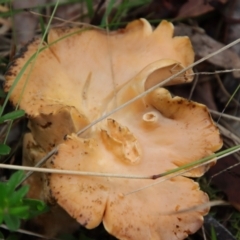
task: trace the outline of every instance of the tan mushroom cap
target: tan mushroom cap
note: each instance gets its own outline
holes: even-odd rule
[[[150,154],[158,156],[158,152],[161,148],[161,157],[166,158],[171,155],[171,165],[167,167],[164,171],[192,162],[207,156],[220,149],[222,145],[222,141],[217,128],[213,122],[207,109],[204,105],[184,99],[180,97],[176,97],[172,98],[169,92],[163,88],[159,88],[146,96],[133,103],[111,116],[116,121],[120,124],[128,127],[136,139],[141,139],[144,148],[152,149]],[[108,107],[111,111],[115,105],[119,106],[137,96],[149,86],[155,85],[157,80],[161,81],[160,75],[163,79],[169,77],[171,68],[170,59],[166,64],[166,60],[159,61],[148,66],[144,69],[130,81],[119,91],[114,99],[108,103]],[[199,177],[209,168],[207,166],[190,171],[187,175],[193,177]],[[177,66],[177,70],[181,71],[181,66]],[[106,127],[100,126],[104,129]],[[143,138],[145,135],[148,137]]]
[[[29,65],[11,95],[11,100],[14,104],[18,102],[23,88],[26,88],[19,105],[28,113],[30,120],[30,128],[38,145],[46,152],[61,141],[64,134],[78,131],[99,116],[122,104],[192,63],[194,55],[189,39],[185,37],[173,37],[173,26],[164,20],[154,31],[146,20],[141,19],[130,23],[125,29],[109,33],[93,29],[54,29],[49,32],[48,43],[43,44],[46,48],[37,57],[33,68]],[[222,144],[219,134],[204,106],[177,97],[172,98],[165,89],[158,89],[128,106],[92,128],[81,139],[72,134],[66,142],[60,145],[58,153],[48,165],[55,168],[73,170],[103,172],[134,175],[149,175],[158,174],[206,156],[220,148]],[[81,224],[89,228],[94,228],[103,221],[105,228],[119,239],[182,239],[194,232],[202,225],[202,217],[209,209],[184,214],[179,211],[208,201],[207,196],[199,190],[198,184],[183,176],[177,177],[139,192],[125,196],[124,194],[150,184],[153,180],[141,180],[51,175],[50,180],[51,192],[60,205]],[[9,90],[20,70],[38,48],[40,41],[35,39],[20,57],[16,59],[6,74],[5,91]],[[191,70],[170,82],[172,83],[192,81]],[[201,176],[206,169],[202,168],[190,172],[188,176]],[[166,215],[166,211],[176,213],[171,215]],[[64,124],[64,129],[59,127]]]
[[[184,67],[192,63],[194,59],[194,55],[190,41],[187,37],[173,37],[173,25],[166,21],[162,21],[160,25],[153,31],[151,25],[144,19],[140,19],[128,24],[126,28],[108,34],[104,31],[93,29],[65,28],[51,29],[48,36],[48,45],[44,42],[46,49],[40,52],[36,60],[29,65],[11,95],[11,101],[15,104],[17,104],[25,82],[27,81],[20,105],[30,116],[38,116],[40,107],[48,105],[59,104],[66,106],[73,106],[80,112],[88,116],[91,120],[100,114],[98,112],[104,108],[109,96],[112,95],[113,89],[117,89],[127,82],[146,66],[160,59],[172,59],[179,63]],[[29,58],[36,52],[40,44],[40,40],[35,40],[27,46],[23,52],[13,63],[6,74],[5,92],[9,90],[20,71]],[[176,80],[181,82],[192,81],[192,76]],[[187,73],[191,73],[190,69]]]
[[[167,89],[159,88],[151,93],[116,113],[104,121],[98,124],[90,134],[88,139],[79,138],[74,135],[69,136],[67,141],[60,145],[59,150],[49,166],[58,169],[63,169],[129,175],[148,176],[162,173],[211,154],[223,145],[219,133],[210,116],[205,106],[179,97],[172,98]],[[126,240],[139,239],[184,239],[187,235],[195,232],[202,225],[203,215],[207,213],[208,209],[179,214],[178,210],[190,208],[208,201],[207,196],[199,190],[198,184],[191,180],[182,176],[171,179],[138,192],[129,195],[125,194],[153,183],[153,180],[140,180],[128,179],[57,175],[52,174],[50,178],[50,185],[51,191],[57,202],[61,206],[74,218],[81,224],[88,228],[93,228],[99,225],[102,221],[107,231],[118,238]],[[115,98],[108,105],[110,110],[114,104],[120,105],[144,91],[146,86],[150,86],[156,81],[155,76],[167,76],[172,65],[163,60],[148,66],[118,91]],[[184,175],[195,177],[200,176],[205,172],[207,168],[199,168]],[[174,213],[166,216],[166,211]]]
[[[164,21],[153,31],[151,26],[144,18],[132,22],[124,29],[108,33],[96,29],[62,28],[50,30],[48,37],[48,44],[43,42],[42,49],[36,59],[32,58],[31,62],[26,69],[11,94],[10,99],[15,105],[20,101],[20,107],[25,110],[30,119],[29,126],[36,140],[45,151],[49,151],[61,141],[64,135],[76,132],[101,115],[105,110],[107,104],[117,90],[148,65],[162,59],[166,60],[165,65],[172,59],[183,67],[187,66],[193,62],[194,55],[190,41],[187,37],[173,37],[173,24]],[[41,40],[37,39],[28,45],[12,64],[6,74],[5,91],[9,91],[16,78],[27,62],[39,48]],[[172,83],[192,81],[191,69],[185,75],[172,81]],[[176,72],[176,65],[171,63],[171,74]],[[60,120],[63,127],[59,128]]]
[[[141,180],[91,177],[82,177],[53,174],[50,179],[50,185],[51,191],[57,202],[63,208],[82,225],[89,229],[95,228],[102,222],[109,233],[115,236],[119,239],[129,240],[136,239],[183,239],[200,228],[203,220],[202,216],[206,214],[208,210],[189,212],[185,214],[177,214],[178,211],[202,204],[208,201],[207,195],[199,190],[199,185],[192,180],[182,177],[177,177],[146,189],[139,192],[124,196],[126,194],[140,188],[155,183],[151,180]],[[52,167],[59,169],[69,169],[73,170],[118,173],[134,175],[149,174],[161,172],[164,167],[165,161],[160,158],[151,159],[150,155],[148,159],[141,159],[141,164],[137,165],[133,165],[113,156],[110,151],[106,151],[105,145],[101,141],[100,137],[88,140],[80,139],[75,136],[71,136],[65,143],[61,144],[58,154],[52,162]],[[174,213],[169,216],[169,212]]]

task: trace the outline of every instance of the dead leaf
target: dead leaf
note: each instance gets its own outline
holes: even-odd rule
[[[16,34],[16,42],[17,46],[23,46],[33,38],[35,34],[35,30],[37,26],[38,22],[38,16],[34,15],[33,14],[28,12],[23,11],[13,16],[15,17],[13,17],[14,30]],[[46,3],[46,0],[24,0],[18,1],[20,0],[13,0],[13,5],[14,9],[22,9],[31,8],[37,6],[42,5]]]
[[[215,185],[225,193],[227,194],[228,200],[234,207],[240,211],[240,196],[239,192],[240,180],[240,164],[239,165],[226,171],[221,173],[213,178],[211,182]],[[239,163],[231,154],[230,156],[226,157],[225,158],[218,161],[216,165],[212,168],[210,170],[206,175],[211,176],[224,170],[237,163]]]
[[[147,11],[152,13],[151,17],[154,18],[165,18],[174,17],[178,15],[179,8],[180,10],[184,4],[187,3],[187,0],[163,0],[161,1],[157,0],[153,0],[149,5]]]
[[[188,2],[183,5],[180,10],[178,14],[177,18],[194,17],[195,17],[213,10],[216,9],[212,6],[216,6],[225,4],[228,0],[215,0],[211,1],[201,0],[195,1],[197,0],[188,0]]]
[[[215,40],[206,34],[203,29],[197,28],[192,27],[182,24],[179,26],[175,27],[175,35],[186,36],[188,36],[191,40],[195,53],[198,58],[201,58],[207,56],[207,55],[216,51],[225,46],[225,45]],[[212,57],[207,60],[209,62],[220,67],[227,69],[240,68],[240,59],[238,55],[233,50],[229,49],[223,52]],[[240,72],[236,71],[233,73],[234,77],[239,78],[240,76]]]

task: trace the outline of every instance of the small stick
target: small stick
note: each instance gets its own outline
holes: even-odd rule
[[[218,116],[233,120],[240,122],[240,118],[238,117],[232,116],[228,114],[220,113],[217,111],[213,110],[209,110],[210,113]]]
[[[135,193],[136,193],[143,190],[156,185],[164,181],[168,180],[172,178],[183,174],[201,166],[203,166],[210,163],[220,159],[234,153],[239,151],[240,149],[239,145],[237,148],[229,152],[227,152],[221,155],[219,155],[214,158],[213,157],[209,159],[209,161],[202,162],[201,164],[197,165],[195,165],[187,169],[184,169],[179,171],[171,170],[163,174],[159,174],[158,177],[161,179],[151,184],[145,186],[136,190],[129,192],[125,194],[124,195],[124,196],[129,195]],[[172,171],[172,175],[171,173]]]
[[[146,176],[128,175],[109,173],[89,172],[85,171],[67,170],[62,169],[46,168],[33,167],[16,165],[4,164],[0,164],[0,168],[10,169],[17,170],[24,170],[34,172],[51,173],[55,174],[74,175],[83,176],[102,177],[122,178],[135,179],[153,179],[153,176]]]

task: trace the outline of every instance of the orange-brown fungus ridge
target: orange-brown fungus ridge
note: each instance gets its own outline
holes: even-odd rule
[[[163,20],[154,31],[146,20],[141,19],[132,22],[123,29],[107,33],[97,29],[62,28],[50,30],[47,43],[39,45],[41,41],[37,39],[30,43],[25,50],[14,62],[6,74],[5,90],[9,91],[20,71],[31,57],[30,62],[11,94],[10,100],[16,105],[20,100],[20,107],[25,110],[29,118],[29,127],[31,132],[26,135],[24,142],[24,164],[33,166],[47,152],[58,145],[58,153],[47,162],[46,167],[52,168],[128,175],[149,176],[162,173],[210,155],[221,147],[222,143],[218,130],[214,124],[205,106],[179,97],[172,97],[166,89],[159,88],[117,112],[95,125],[79,137],[75,133],[93,121],[118,107],[191,64],[195,57],[188,37],[173,37],[173,24]],[[77,222],[89,229],[97,227],[101,222],[109,233],[123,240],[166,240],[183,239],[198,230],[202,225],[203,217],[210,209],[194,210],[186,213],[179,211],[208,202],[208,196],[199,189],[199,185],[187,177],[200,177],[210,166],[206,166],[192,170],[182,175],[166,180],[140,191],[132,192],[156,182],[150,179],[128,179],[107,177],[77,176],[58,174],[47,176],[40,174],[27,180],[32,184],[31,195],[50,201],[54,200]],[[183,83],[192,81],[192,69],[172,80],[169,84]],[[32,57],[39,48],[40,50],[36,58]],[[43,182],[40,186],[36,187],[38,180]],[[56,230],[52,235],[60,232]]]

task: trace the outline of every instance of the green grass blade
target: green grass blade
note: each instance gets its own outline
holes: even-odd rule
[[[106,9],[100,25],[101,26],[102,26],[106,25],[107,21],[107,19],[112,10],[114,6],[115,0],[110,0],[110,1]]]
[[[30,73],[31,73],[31,69],[34,67],[37,57],[40,52],[42,44],[46,36],[49,29],[55,13],[59,4],[59,0],[57,0],[57,1],[53,10],[53,12],[51,16],[45,31],[42,38],[41,42],[37,50],[36,54],[33,54],[34,58],[33,56],[32,62],[33,61],[30,67],[31,67],[29,73],[29,74],[25,82],[19,98],[15,109],[17,110],[19,106],[24,93],[26,87],[28,82]],[[15,87],[20,79],[22,75],[18,75],[15,80],[8,93],[6,97],[3,105],[1,109],[0,110],[0,117],[1,117],[6,106],[10,96]],[[11,129],[13,121],[11,121],[8,127],[7,133],[5,138],[4,141],[4,145],[6,142]],[[30,63],[30,61],[29,60],[27,65],[26,63],[23,68],[24,69],[23,73],[25,71],[27,67]]]
[[[45,25],[44,20],[42,15],[39,15],[39,19],[40,27],[42,34],[44,42],[46,39],[44,37],[44,33],[48,32],[47,31],[45,27]],[[42,12],[40,10],[39,8],[39,12]]]
[[[27,185],[25,185],[23,186],[19,189],[15,191],[12,192],[9,197],[9,204],[13,206],[16,206],[18,203],[19,205],[23,197],[25,197],[29,190],[29,186]]]
[[[217,237],[216,232],[213,226],[211,226],[211,240],[217,240]]]
[[[86,0],[86,4],[88,11],[88,16],[91,20],[93,18],[94,14],[93,0]]]
[[[0,155],[7,155],[11,152],[11,148],[5,144],[0,144]]]
[[[24,110],[16,110],[12,112],[6,114],[1,117],[0,118],[0,123],[2,123],[6,121],[13,120],[23,117],[25,114]]]
[[[13,174],[11,176],[7,183],[8,190],[8,194],[11,194],[15,189],[19,182],[21,182],[21,180],[22,180],[24,176],[24,172],[22,171],[18,171]]]
[[[189,168],[198,166],[204,163],[208,163],[210,161],[208,160],[213,160],[215,158],[220,157],[225,154],[232,152],[230,151],[240,150],[240,145],[236,145],[238,146],[235,146],[217,153],[211,155],[201,159],[184,165],[175,169],[171,170],[165,172],[154,176],[153,178],[155,179],[157,178],[166,176],[171,174],[176,173],[182,170],[185,170]]]
[[[4,221],[9,229],[9,230],[14,231],[16,231],[20,226],[20,219],[18,217],[7,214],[5,215],[4,216]]]

